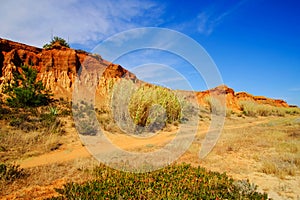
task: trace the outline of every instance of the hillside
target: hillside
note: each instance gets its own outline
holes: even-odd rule
[[[0,38],[0,90],[12,80],[14,71],[20,72],[22,63],[29,65],[38,70],[38,77],[54,95],[54,100],[45,105],[34,107],[14,107],[5,102],[6,94],[0,91],[0,199],[72,199],[77,198],[98,199],[104,196],[108,198],[141,199],[157,198],[204,199],[267,199],[268,194],[272,199],[298,199],[300,167],[299,141],[300,137],[300,108],[292,108],[283,100],[278,100],[260,96],[254,96],[245,92],[237,92],[224,85],[204,91],[174,91],[144,82],[123,67],[105,60],[98,55],[57,45],[52,46],[48,49],[42,49]],[[137,174],[122,171],[128,169],[136,169],[136,165],[154,172]],[[125,156],[117,156],[120,150],[135,155],[143,155],[142,159],[131,159]],[[114,160],[106,166],[99,163],[99,155],[106,155]],[[173,164],[157,171],[155,167],[166,161]],[[112,149],[108,144],[98,140],[104,135],[116,149]],[[210,153],[204,158],[200,156],[203,149]],[[122,167],[121,171],[110,169],[118,166]],[[175,155],[174,159],[169,162],[170,157]],[[226,104],[227,110],[222,106]]]
[[[21,64],[27,64],[37,69],[39,73],[38,77],[52,92],[56,98],[62,97],[71,99],[76,77],[82,67],[81,73],[83,73],[80,80],[85,83],[91,88],[96,87],[97,89],[97,97],[106,97],[112,83],[122,78],[131,80],[135,83],[141,83],[136,76],[118,64],[114,64],[103,59],[100,55],[92,54],[79,50],[58,46],[51,49],[43,49],[3,39],[0,38],[0,92],[3,85],[9,83],[12,77],[12,72],[18,69]],[[279,107],[290,107],[284,100],[279,100],[258,96],[254,96],[245,92],[235,92],[234,90],[224,85],[206,91],[192,92],[182,92],[191,96],[195,96],[200,104],[205,105],[207,96],[213,95],[225,95],[226,103],[227,107],[233,110],[240,110],[239,101],[253,101],[259,104],[266,104]]]

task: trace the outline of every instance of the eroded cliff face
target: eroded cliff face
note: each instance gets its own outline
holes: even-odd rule
[[[17,70],[23,64],[29,65],[37,69],[39,73],[38,78],[46,85],[47,89],[51,90],[55,97],[66,97],[71,99],[73,94],[76,77],[78,77],[78,84],[82,85],[81,90],[78,95],[86,96],[90,98],[97,96],[99,102],[103,102],[108,96],[113,84],[122,78],[126,78],[138,84],[142,83],[136,76],[121,66],[102,59],[100,55],[90,54],[84,51],[58,46],[48,50],[34,47],[0,38],[0,92],[3,85],[9,83],[12,78],[13,71]],[[222,100],[230,109],[239,110],[239,101],[244,100],[249,100],[257,102],[261,104],[267,104],[282,107],[290,106],[283,100],[277,100],[259,96],[254,96],[244,92],[236,92],[232,89],[224,85],[205,91],[192,93],[187,91],[182,93],[186,95],[196,96],[197,101],[201,104],[206,104],[206,98],[210,96],[224,96]]]
[[[235,110],[239,110],[241,109],[239,103],[239,102],[244,101],[251,101],[256,102],[260,104],[264,104],[279,107],[289,107],[289,106],[286,101],[281,100],[273,99],[261,96],[254,96],[245,92],[236,92],[232,89],[226,86],[227,85],[222,85],[215,88],[205,91],[200,92],[196,92],[196,94],[198,101],[202,104],[206,104],[206,99],[210,96],[216,97],[221,96],[223,95],[226,102],[226,106],[231,109]]]
[[[123,68],[119,65],[113,64],[104,60],[98,55],[93,55],[86,52],[59,46],[48,50],[34,47],[0,38],[0,88],[11,81],[13,71],[17,70],[23,63],[37,69],[39,73],[38,78],[45,84],[46,88],[51,90],[54,95],[58,97],[66,97],[70,98],[74,89],[75,78],[80,74],[80,81],[86,85],[84,86],[92,88],[95,87],[105,89],[103,90],[98,90],[104,94],[110,80],[115,81],[123,77],[135,81],[137,80],[136,76]]]

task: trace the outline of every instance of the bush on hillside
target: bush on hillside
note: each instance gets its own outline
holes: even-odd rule
[[[154,122],[159,123],[172,123],[181,119],[181,105],[176,95],[169,89],[158,86],[149,86],[145,85],[139,88],[138,88],[136,92],[132,94],[129,104],[129,113],[135,124],[143,127],[149,125]]]
[[[38,74],[37,70],[25,65],[20,66],[21,72],[17,70],[13,73],[13,78],[12,83],[5,88],[4,92],[11,96],[7,100],[8,105],[12,107],[35,107],[49,104],[51,99],[50,96],[51,96],[50,91],[46,89],[41,80],[37,81],[37,74]]]
[[[143,85],[138,87],[131,81],[127,80],[123,80],[115,85],[112,98],[112,113],[115,120],[118,125],[123,131],[128,132],[140,133],[146,131],[154,132],[161,129],[168,123],[178,122],[181,118],[182,112],[181,103],[175,94],[171,90],[159,86],[149,85]]]

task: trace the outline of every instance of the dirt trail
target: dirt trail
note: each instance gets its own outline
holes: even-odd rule
[[[32,157],[25,160],[20,161],[19,163],[21,168],[28,168],[33,167],[50,164],[69,161],[79,158],[87,157],[91,156],[90,154],[84,146],[80,145],[72,145],[74,146],[63,147],[60,149],[51,152],[46,154],[41,155],[36,157]]]
[[[59,163],[73,160],[78,158],[82,158],[91,156],[88,150],[84,146],[79,143],[74,144],[64,145],[59,149],[49,153],[19,161],[19,163],[22,168],[27,168],[56,163]],[[145,145],[162,146],[166,144],[174,138],[174,129],[173,132],[162,132],[159,134],[149,138],[144,139],[133,137],[123,134],[114,134],[109,137],[112,142],[116,145],[123,149],[130,150],[135,150],[140,149],[145,147]],[[251,122],[247,122],[237,125],[226,125],[222,128],[225,130],[237,129],[255,126],[261,124],[266,123],[271,119],[258,119],[257,121]],[[208,127],[204,127],[200,132],[198,129],[197,135],[201,135],[207,133]],[[123,142],[126,141],[126,143]]]

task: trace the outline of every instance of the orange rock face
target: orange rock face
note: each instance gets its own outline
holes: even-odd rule
[[[226,102],[226,106],[231,109],[234,110],[240,110],[239,101],[252,101],[256,102],[260,104],[265,104],[274,106],[279,107],[289,107],[289,106],[285,101],[281,100],[273,99],[261,96],[254,96],[245,92],[234,92],[234,90],[224,85],[205,91],[201,92],[197,92],[196,95],[200,104],[204,105],[206,104],[205,99],[206,98],[210,96],[217,97],[223,94],[225,96]]]
[[[0,38],[0,92],[3,85],[9,83],[12,78],[12,72],[18,69],[23,63],[29,65],[37,69],[39,73],[38,77],[46,86],[57,97],[72,97],[76,77],[79,77],[79,82],[85,86],[85,93],[87,94],[91,93],[97,89],[98,96],[103,97],[107,96],[107,92],[110,88],[111,83],[123,78],[129,79],[138,84],[142,83],[136,76],[121,66],[102,59],[101,56],[88,53],[80,50],[76,50],[60,46],[56,46],[49,50],[34,47]],[[283,100],[277,100],[259,96],[254,96],[244,92],[239,92],[237,93],[232,89],[224,85],[222,85],[215,88],[205,91],[195,93],[198,103],[205,105],[207,97],[212,96],[217,98],[228,107],[234,110],[240,110],[239,104],[238,102],[242,100],[250,100],[262,104],[267,104],[282,107],[286,107],[290,106]]]
[[[116,65],[104,60],[98,55],[92,55],[85,52],[63,47],[55,47],[49,50],[33,47],[23,44],[3,39],[0,38],[0,86],[4,85],[12,79],[12,72],[14,71],[23,64],[29,65],[37,69],[39,73],[38,77],[46,86],[46,88],[51,90],[54,95],[71,97],[74,86],[75,79],[79,72],[83,72],[81,77],[82,81],[89,83],[91,87],[97,85],[105,85],[108,79],[129,78],[127,79],[135,80],[136,76],[123,68],[119,65]]]

